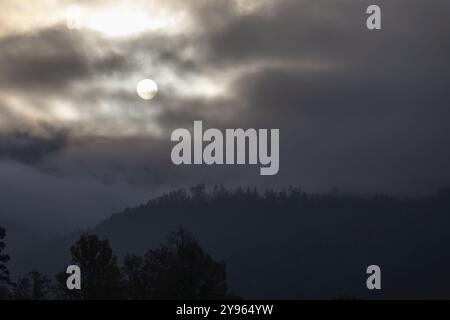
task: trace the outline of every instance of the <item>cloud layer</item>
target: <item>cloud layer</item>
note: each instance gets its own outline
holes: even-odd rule
[[[72,186],[57,198],[65,198],[69,205],[87,203],[77,222],[91,223],[93,214],[99,220],[112,207],[93,201],[97,193],[115,197],[122,192],[116,208],[134,201],[143,201],[156,191],[203,182],[231,185],[252,184],[263,187],[299,185],[310,191],[321,191],[336,187],[352,192],[392,192],[400,194],[429,193],[450,182],[450,142],[448,77],[450,73],[449,25],[446,13],[450,7],[449,1],[376,1],[382,8],[383,28],[382,32],[370,32],[365,27],[365,10],[371,1],[292,0],[270,1],[191,1],[171,0],[159,4],[154,1],[134,1],[123,4],[130,14],[137,11],[159,23],[125,36],[107,34],[108,20],[96,31],[95,25],[78,30],[66,29],[64,13],[71,2],[41,0],[34,3],[33,15],[13,1],[3,1],[0,10],[0,155],[2,168],[24,168],[15,181],[17,187],[9,204],[2,209],[5,215],[18,215],[14,203],[31,192],[25,185],[40,185],[33,198],[40,214],[63,220],[65,212],[55,212],[50,202],[43,201],[61,184]],[[192,126],[193,120],[202,120],[206,126],[221,128],[281,128],[281,155],[280,174],[275,177],[260,177],[255,167],[174,167],[170,161],[170,133],[175,128]],[[136,85],[142,78],[152,78],[158,83],[160,92],[154,100],[147,102],[139,99],[135,92]],[[119,5],[112,1],[77,2],[81,9],[102,20],[102,13],[118,11]],[[131,20],[116,21],[125,27]],[[90,192],[74,192],[80,188]]]

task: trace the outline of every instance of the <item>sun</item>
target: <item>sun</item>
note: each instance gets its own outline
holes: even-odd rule
[[[140,97],[145,100],[149,100],[153,99],[156,95],[158,91],[158,87],[156,83],[153,80],[149,79],[145,79],[141,81],[140,81],[137,86],[137,92]]]

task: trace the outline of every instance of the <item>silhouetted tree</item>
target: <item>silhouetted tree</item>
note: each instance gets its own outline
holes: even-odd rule
[[[8,297],[8,293],[9,293],[8,289],[3,285],[10,285],[10,274],[6,264],[10,259],[9,255],[3,253],[5,249],[6,245],[4,240],[6,236],[6,230],[0,226],[0,299],[4,299]]]
[[[202,200],[205,198],[206,194],[206,188],[205,184],[200,184],[190,188],[191,194],[194,200],[198,200],[196,201]]]
[[[143,260],[134,256],[125,257],[124,273],[127,280],[127,287],[132,289],[134,296],[140,299],[221,299],[227,297],[226,271],[224,263],[215,262],[200,246],[191,234],[181,228],[176,232],[171,234],[166,245],[162,245],[157,249],[148,251]]]
[[[34,270],[29,274],[31,281],[32,297],[31,295],[32,300],[44,300],[48,298],[51,290],[51,282],[49,278],[35,270]]]
[[[93,235],[84,234],[80,238],[71,248],[72,260],[72,264],[79,266],[81,270],[82,290],[75,290],[69,291],[66,287],[67,274],[63,273],[57,275],[57,280],[59,284],[59,298],[78,299],[94,300],[101,299],[119,299],[124,298],[124,294],[123,285],[121,279],[121,274],[117,264],[117,259],[110,246],[108,240],[99,240],[97,236]]]
[[[19,278],[15,286],[13,294],[13,298],[17,300],[45,300],[50,298],[51,289],[51,283],[50,279],[46,276],[35,270],[34,270],[28,274],[28,277],[24,278]]]
[[[18,300],[31,300],[32,294],[30,279],[25,277],[26,278],[20,278],[18,279],[13,292],[13,299]]]
[[[128,255],[124,258],[124,262],[122,270],[126,287],[126,291],[128,299],[137,300],[141,300],[145,299],[151,295],[150,281],[146,278],[147,275],[144,271],[144,260],[142,257],[134,255]]]

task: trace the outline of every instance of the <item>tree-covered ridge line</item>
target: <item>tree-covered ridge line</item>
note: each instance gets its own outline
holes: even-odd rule
[[[187,189],[180,189],[166,193],[160,196],[151,199],[145,204],[132,208],[128,208],[119,214],[125,214],[137,209],[144,207],[153,206],[175,205],[179,204],[188,205],[192,203],[209,203],[213,204],[222,203],[226,203],[230,201],[238,202],[244,200],[251,202],[259,202],[266,204],[271,202],[283,203],[287,206],[293,203],[316,204],[339,203],[378,203],[399,204],[436,201],[438,199],[444,200],[450,198],[450,187],[445,187],[438,190],[435,195],[418,197],[409,197],[401,198],[382,193],[376,193],[369,195],[353,194],[341,193],[337,187],[326,193],[308,193],[304,191],[299,187],[290,186],[282,189],[266,189],[262,191],[255,187],[238,187],[234,189],[228,189],[221,185],[216,185],[208,189],[205,184],[200,184]]]
[[[304,297],[315,290],[317,273],[320,281],[331,286],[316,296],[332,298],[340,295],[361,296],[357,286],[338,293],[333,288],[345,287],[345,281],[358,284],[358,275],[368,261],[375,260],[396,270],[403,270],[403,264],[409,261],[418,261],[425,265],[394,276],[402,281],[389,294],[402,297],[412,290],[406,283],[411,279],[423,279],[424,286],[417,290],[422,298],[424,294],[441,296],[440,287],[431,283],[437,283],[450,263],[445,253],[450,241],[448,230],[450,223],[450,188],[443,188],[434,195],[420,198],[396,198],[384,194],[364,195],[346,195],[335,191],[324,194],[308,194],[298,188],[290,187],[283,190],[258,191],[254,188],[238,188],[230,190],[218,185],[208,189],[205,185],[174,191],[152,199],[146,203],[114,215],[87,232],[79,232],[62,239],[64,244],[54,241],[55,245],[44,255],[39,250],[30,261],[49,261],[55,267],[49,270],[41,266],[28,267],[19,273],[28,275],[16,279],[19,274],[13,270],[11,274],[14,284],[3,281],[1,287],[8,288],[7,297],[11,299],[95,299],[99,298],[118,299],[163,299],[188,298],[217,299],[230,296],[230,287],[245,298],[252,298],[261,291],[259,298],[273,298],[280,284],[285,285],[277,297]],[[61,272],[67,264],[77,264],[87,271],[87,283],[82,292],[66,292],[65,285],[66,274]],[[182,229],[175,237],[188,239],[189,246],[177,245],[172,235],[165,244],[158,246],[161,240],[179,225],[193,232],[198,240]],[[346,274],[342,281],[335,277],[325,278],[327,265],[333,265],[340,274]],[[107,270],[108,280],[89,279],[89,274],[100,274],[100,270]],[[0,239],[0,256],[6,256],[4,233]],[[186,260],[192,267],[188,277],[181,276]],[[437,259],[442,263],[430,266],[425,263]],[[6,259],[3,263],[4,270],[12,263]],[[87,263],[93,255],[99,258],[92,263]],[[35,271],[28,273],[28,268],[43,271],[44,275]],[[433,272],[423,273],[428,268],[432,268]],[[224,263],[218,261],[227,261],[226,274]],[[85,247],[96,249],[90,252]],[[333,264],[342,261],[342,266]],[[58,270],[58,278],[53,279]]]

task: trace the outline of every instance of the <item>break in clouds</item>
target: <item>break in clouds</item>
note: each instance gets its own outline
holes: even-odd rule
[[[129,205],[135,205],[162,191],[203,182],[208,184],[249,185],[272,188],[298,184],[308,191],[326,191],[334,187],[349,192],[385,192],[399,194],[428,194],[450,183],[450,144],[448,76],[450,71],[449,23],[446,14],[450,8],[448,1],[373,1],[291,0],[269,1],[232,0],[160,1],[35,1],[31,3],[5,0],[0,3],[0,187],[6,200],[2,205],[2,217],[42,222],[49,226],[68,227],[88,225]],[[280,128],[280,171],[275,177],[262,177],[251,167],[175,167],[170,160],[170,133],[177,128],[192,130],[193,120],[201,120],[206,128]],[[379,4],[383,10],[383,31],[371,32],[365,28],[365,10],[369,4]],[[87,24],[79,30],[69,30],[66,25],[66,9],[75,3],[81,10]],[[158,83],[158,95],[152,100],[141,100],[136,93],[136,84],[148,77]]]

